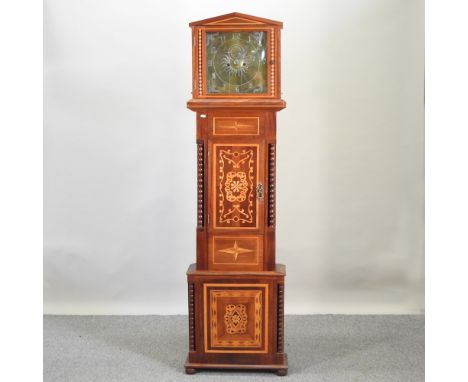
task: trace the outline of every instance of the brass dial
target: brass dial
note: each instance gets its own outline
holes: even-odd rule
[[[206,32],[206,57],[207,79],[207,92],[211,94],[221,93],[267,93],[266,48],[266,31],[251,31],[249,32]]]

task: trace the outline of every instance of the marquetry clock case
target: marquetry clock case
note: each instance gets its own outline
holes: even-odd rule
[[[281,22],[237,13],[233,13],[192,23],[193,74],[192,99],[188,101],[188,108],[196,112],[197,140],[197,245],[196,264],[192,264],[187,271],[189,308],[189,353],[184,367],[189,375],[199,369],[260,369],[276,371],[279,376],[287,374],[287,357],[284,351],[283,327],[285,266],[275,262],[275,207],[276,113],[285,107],[280,88],[280,38]]]

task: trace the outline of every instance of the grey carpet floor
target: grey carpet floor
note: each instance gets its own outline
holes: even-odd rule
[[[424,380],[424,316],[400,316],[390,315],[376,316],[315,315],[311,316],[287,316],[285,322],[285,345],[289,358],[289,373],[287,377],[279,377],[269,372],[215,371],[200,371],[194,375],[185,375],[183,366],[187,352],[187,316],[44,316],[44,382],[107,381],[117,382],[124,381],[138,382],[143,381],[261,381],[269,380],[290,381],[371,381],[411,382]]]

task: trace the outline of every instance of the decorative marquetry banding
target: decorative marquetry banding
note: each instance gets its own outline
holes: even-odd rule
[[[202,60],[202,31],[200,28],[198,31],[198,94],[201,95],[203,94],[202,69],[203,65]]]
[[[204,228],[204,142],[201,140],[197,142],[197,228]]]
[[[278,303],[278,307],[277,314],[278,312],[277,321],[277,352],[284,352],[284,284],[278,284],[277,296],[278,300],[277,305]]]
[[[262,346],[262,319],[263,315],[262,308],[262,290],[211,290],[210,293],[210,329],[211,339],[210,343],[211,347],[228,347],[232,348],[239,347],[252,347],[257,348]],[[218,311],[225,300],[234,302],[239,298],[249,301],[246,305],[253,304],[254,317],[248,318],[247,313],[247,306],[244,304],[229,304],[224,309],[224,320],[226,335],[221,330],[221,322],[218,321]],[[250,332],[246,333],[249,318],[254,321],[253,330],[250,327]],[[232,334],[246,334],[245,338],[239,338],[231,337]]]
[[[274,29],[270,29],[270,43],[271,51],[270,58],[271,56],[270,75],[270,92],[273,97],[275,94],[275,66],[276,64],[274,58],[275,60],[275,42]]]
[[[275,226],[275,196],[276,174],[276,146],[273,142],[268,145],[269,154],[268,152],[269,157],[268,161],[269,165],[268,172],[268,183],[269,187],[268,194],[268,226]]]
[[[237,284],[235,281],[231,283],[203,283],[204,329],[204,353],[268,353],[268,338],[269,322],[268,309],[269,284]]]
[[[194,289],[194,284],[190,283],[188,285],[188,295],[189,317],[189,350],[191,351],[195,351],[195,315],[194,308],[195,310]]]

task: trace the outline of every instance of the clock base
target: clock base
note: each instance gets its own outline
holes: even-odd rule
[[[234,369],[275,371],[278,375],[287,375],[287,356],[284,352],[284,288],[285,266],[277,263],[274,271],[233,272],[198,270],[193,263],[187,272],[188,280],[189,314],[189,351],[185,369],[187,374],[192,374],[199,369]]]
[[[201,363],[197,363],[189,362],[189,357],[188,355],[184,366],[185,368],[186,374],[195,374],[199,370],[214,370],[218,369],[229,370],[257,370],[270,371],[275,373],[279,376],[286,376],[288,371],[288,367],[287,354],[284,353],[283,362],[279,364],[266,364],[262,365],[256,364],[231,364]]]

